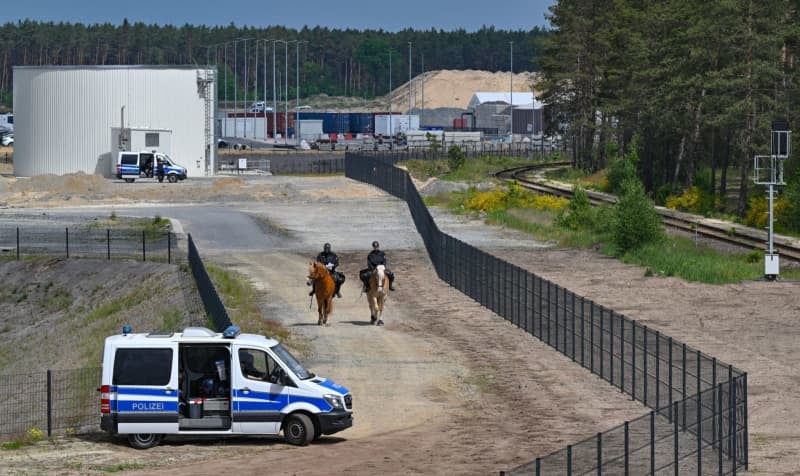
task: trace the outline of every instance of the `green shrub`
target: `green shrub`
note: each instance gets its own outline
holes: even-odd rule
[[[584,189],[580,187],[575,187],[573,191],[574,195],[569,204],[556,218],[556,223],[560,226],[572,230],[593,229],[594,215],[588,195]]]
[[[466,158],[464,153],[458,145],[453,145],[447,150],[448,160],[448,165],[451,171],[456,171],[460,169],[465,164]]]
[[[620,198],[615,207],[614,223],[612,233],[612,240],[618,252],[623,253],[640,247],[646,244],[656,242],[663,238],[663,230],[660,218],[656,211],[652,202],[645,194],[643,185],[636,179],[629,179],[622,183]]]
[[[622,193],[622,186],[625,181],[633,179],[637,179],[637,166],[638,158],[634,152],[625,157],[617,157],[612,160],[607,175],[608,185],[608,192],[618,194]]]

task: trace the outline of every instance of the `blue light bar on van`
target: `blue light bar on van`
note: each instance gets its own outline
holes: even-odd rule
[[[131,326],[127,325],[124,325],[122,329],[122,334],[125,335],[132,333],[132,329]]]
[[[228,327],[223,331],[223,337],[226,338],[233,338],[237,337],[240,333],[241,331],[239,327],[235,325],[232,325]]]

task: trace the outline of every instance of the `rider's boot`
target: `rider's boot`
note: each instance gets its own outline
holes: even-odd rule
[[[314,287],[312,284],[311,289],[308,295],[311,296],[315,295],[314,294]]]
[[[335,293],[334,293],[336,297],[340,298],[342,297],[340,291],[340,286],[341,285],[337,284],[335,289]]]

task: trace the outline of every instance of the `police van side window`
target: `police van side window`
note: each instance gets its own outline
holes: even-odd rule
[[[133,165],[133,166],[137,165],[138,161],[138,156],[135,154],[123,154],[121,158],[121,164],[124,165]]]
[[[172,349],[151,349],[134,348],[130,349],[117,349],[115,356],[113,378],[112,385],[138,385],[163,386],[169,383],[171,376],[173,354]]]

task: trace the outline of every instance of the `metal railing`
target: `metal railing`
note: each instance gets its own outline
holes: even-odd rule
[[[17,228],[0,228],[0,258],[21,259],[28,256],[61,256],[65,258],[128,259],[147,261],[160,261],[171,263],[177,261],[173,253],[177,243],[176,235],[170,232],[152,232],[130,229],[105,229],[81,227],[47,227],[37,226],[29,229]]]
[[[97,430],[99,423],[99,395],[96,390],[100,386],[101,368],[83,368],[70,370],[52,370],[31,372],[0,376],[0,394],[4,403],[0,411],[0,437],[26,437],[27,432],[37,429],[49,436],[56,432],[77,433]],[[188,262],[206,312],[218,332],[231,324],[226,310],[208,274],[190,234],[188,237]],[[41,232],[34,241],[40,245],[31,247],[29,238],[24,255],[57,253],[51,249],[56,242],[51,233]],[[93,247],[80,256],[97,257]],[[123,256],[122,250],[115,248],[114,258]],[[78,255],[73,251],[68,257],[74,258]],[[147,253],[153,253],[152,248],[147,248]],[[119,235],[113,242],[120,242]]]
[[[67,370],[51,370],[10,375],[5,375],[0,378],[0,393],[3,397],[3,404],[0,410],[0,436],[16,436],[23,437],[34,428],[49,436],[57,430],[76,433],[97,429],[99,420],[100,402],[97,389],[100,385],[101,368],[84,368]]]
[[[298,151],[293,153],[285,154],[253,154],[237,156],[229,155],[222,157],[218,160],[218,173],[227,174],[269,173],[274,175],[287,174],[340,174],[344,172],[344,158],[343,154],[334,155],[329,152]],[[246,167],[240,168],[239,157],[246,158]]]
[[[423,202],[407,172],[392,165],[407,158],[406,154],[363,154],[347,154],[346,176],[378,187],[407,202],[413,220],[422,238],[438,276],[444,281],[515,325],[531,334],[653,410],[650,414],[512,470],[507,474],[653,474],[667,470],[676,472],[690,468],[697,474],[728,474],[747,467],[748,449],[747,405],[747,375],[735,368],[551,282],[440,231]]]
[[[216,331],[221,332],[231,324],[227,311],[209,275],[193,241],[190,234],[188,234],[188,255],[189,265],[193,275],[207,315],[213,323]]]

